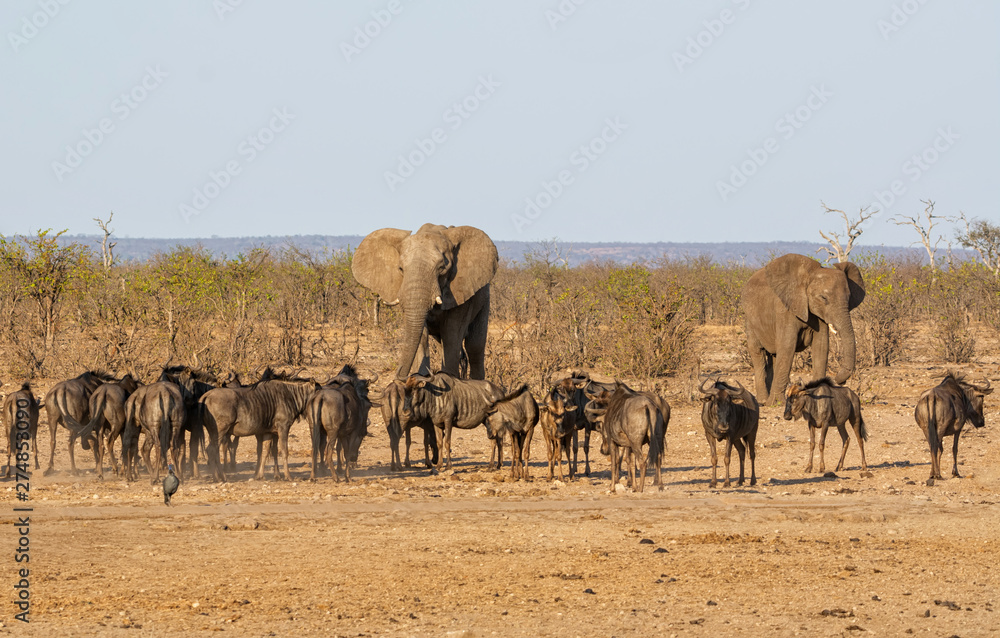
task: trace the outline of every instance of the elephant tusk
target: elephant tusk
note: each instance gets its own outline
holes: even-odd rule
[[[829,329],[832,335],[837,335],[837,332],[835,328],[831,325],[829,325]]]
[[[438,305],[442,305],[443,303],[442,299],[440,296],[436,296],[434,302]]]
[[[387,306],[394,306],[399,304],[401,299],[397,298],[395,300],[391,302],[387,302],[383,300],[383,303]]]

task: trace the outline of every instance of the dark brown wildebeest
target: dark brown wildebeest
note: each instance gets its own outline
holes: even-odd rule
[[[665,435],[670,416],[670,408],[668,403],[653,392],[637,392],[618,381],[613,392],[603,390],[598,394],[588,394],[590,400],[585,410],[601,423],[603,441],[601,448],[602,454],[610,454],[612,466],[612,490],[617,483],[620,475],[621,450],[625,451],[627,457],[629,485],[635,486],[634,476],[635,470],[639,473],[638,491],[643,492],[647,465],[652,461],[655,474],[654,485],[661,485],[661,469],[665,446]],[[646,455],[642,451],[643,446],[648,446]]]
[[[127,480],[134,480],[137,476],[138,435],[144,433],[143,455],[154,485],[158,480],[160,469],[169,454],[172,462],[179,471],[178,476],[182,478],[185,454],[184,445],[184,432],[191,431],[192,475],[198,477],[197,451],[208,429],[208,441],[206,452],[210,469],[218,481],[223,478],[219,456],[218,435],[212,424],[206,424],[198,417],[197,398],[213,387],[214,377],[205,372],[178,366],[164,369],[156,383],[140,387],[125,401],[126,424],[122,438],[124,474]],[[154,447],[157,455],[155,470],[150,458],[150,452]]]
[[[522,385],[520,388],[510,393],[495,403],[488,413],[486,424],[488,435],[496,443],[497,459],[497,469],[502,469],[502,444],[505,432],[510,434],[512,447],[511,472],[512,478],[530,479],[528,464],[530,453],[530,445],[534,430],[539,420],[539,408],[527,385]]]
[[[393,378],[384,389],[380,398],[383,421],[389,434],[391,458],[390,471],[402,471],[404,466],[411,467],[410,457],[411,435],[412,428],[419,427],[423,432],[425,464],[428,469],[437,464],[438,460],[438,450],[433,423],[428,419],[407,419],[403,414],[403,407],[405,400],[405,384]],[[401,461],[399,449],[400,440],[405,434],[405,463]]]
[[[307,404],[304,413],[310,425],[312,446],[312,459],[310,479],[314,480],[319,474],[318,470],[324,458],[331,474],[339,483],[339,471],[343,463],[345,480],[350,482],[350,466],[356,463],[361,443],[367,434],[368,414],[372,404],[368,396],[369,381],[359,378],[353,366],[345,365],[341,372],[315,392]],[[336,457],[336,469],[334,469],[334,457]]]
[[[69,447],[71,470],[74,475],[78,473],[75,463],[74,444],[80,433],[80,428],[71,427],[72,424],[65,419],[65,414],[73,418],[75,424],[85,423],[90,421],[89,399],[94,390],[103,383],[116,380],[103,372],[87,371],[75,378],[59,382],[52,387],[45,396],[44,403],[48,419],[51,441],[49,465],[44,473],[49,474],[53,469],[56,440],[56,432],[60,423],[70,432]],[[85,450],[90,448],[92,442],[96,442],[96,438],[92,435],[81,440],[81,444]],[[100,465],[99,452],[95,444],[94,449],[95,465]]]
[[[97,387],[90,396],[89,402],[90,422],[83,428],[68,414],[64,416],[71,426],[81,429],[79,436],[83,439],[93,438],[97,441],[98,459],[98,477],[103,479],[103,460],[106,449],[116,476],[120,475],[117,459],[114,450],[115,440],[122,436],[125,425],[125,403],[128,398],[137,388],[139,384],[131,374],[127,374],[118,381],[105,383]]]
[[[320,386],[315,380],[275,373],[270,379],[256,383],[240,393],[237,389],[217,388],[205,393],[199,401],[202,405],[200,412],[206,428],[217,433],[222,447],[222,458],[227,458],[228,438],[234,435],[240,437],[261,435],[277,446],[277,452],[281,454],[283,463],[283,479],[291,480],[288,464],[288,435],[291,425],[302,413],[309,399]],[[266,457],[262,456],[255,473],[255,480],[263,479]],[[275,453],[275,478],[278,478],[278,459]]]
[[[7,424],[8,442],[9,446],[7,460],[7,465],[4,476],[10,478],[12,470],[11,457],[12,453],[21,448],[20,442],[30,439],[30,445],[34,452],[35,470],[39,469],[37,438],[39,404],[31,389],[30,382],[25,381],[20,389],[6,396],[3,403],[2,414]],[[26,413],[28,424],[28,430],[20,435],[17,429],[17,412]]]
[[[549,468],[549,481],[553,480],[557,467],[560,481],[564,478],[562,466],[562,454],[566,453],[569,475],[570,479],[574,478],[576,467],[571,457],[571,445],[574,452],[576,448],[577,426],[579,417],[576,405],[569,402],[561,391],[557,387],[550,390],[539,407],[539,421],[541,425],[543,436],[546,442]]]
[[[848,387],[838,385],[828,377],[804,384],[796,383],[787,387],[784,419],[804,418],[809,425],[810,443],[810,452],[806,472],[812,472],[816,430],[820,429],[819,454],[819,473],[825,472],[824,453],[826,434],[831,426],[836,427],[843,441],[842,453],[835,471],[842,471],[849,444],[849,437],[844,423],[849,420],[855,433],[861,451],[862,471],[868,471],[863,443],[868,439],[868,435],[862,414],[858,395]]]
[[[446,469],[452,469],[451,452],[451,434],[453,428],[472,429],[483,424],[493,404],[504,397],[502,389],[493,382],[482,380],[459,380],[446,373],[440,372],[431,376],[411,375],[405,382],[405,395],[403,415],[407,419],[428,419],[433,423],[440,453],[436,471],[440,471],[447,457]]]
[[[585,407],[588,401],[587,394],[597,394],[603,390],[614,391],[615,387],[614,379],[583,369],[570,369],[565,372],[566,376],[556,381],[553,387],[556,392],[562,396],[564,403],[576,406],[567,417],[565,425],[583,431],[583,446],[585,457],[585,475],[590,476],[589,454],[591,433],[601,427],[594,417],[586,412]],[[569,456],[568,442],[564,442],[564,447],[567,451],[567,461],[570,465],[570,478],[577,473],[578,437],[575,433],[572,437],[572,460]]]
[[[755,466],[755,443],[759,419],[759,407],[755,398],[736,380],[736,388],[716,379],[709,391],[705,389],[706,378],[699,387],[699,391],[704,395],[701,417],[706,437],[710,446],[712,466],[712,477],[710,485],[714,489],[717,485],[717,441],[726,440],[725,462],[726,472],[724,487],[730,487],[730,464],[732,448],[736,447],[739,456],[740,470],[738,485],[743,485],[744,481],[745,456],[748,450],[751,464],[750,486],[756,485]]]
[[[931,466],[930,479],[943,479],[940,468],[940,461],[943,451],[943,437],[953,434],[953,463],[952,476],[961,478],[957,465],[957,457],[960,434],[965,422],[969,420],[975,428],[984,427],[984,396],[993,392],[989,379],[984,385],[978,386],[966,380],[962,373],[949,372],[939,385],[923,393],[918,400],[915,410],[915,419],[929,445],[931,457]]]

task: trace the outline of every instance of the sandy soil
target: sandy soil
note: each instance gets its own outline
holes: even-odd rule
[[[241,445],[239,471],[228,484],[186,480],[169,509],[146,479],[129,485],[112,476],[97,482],[90,453],[76,452],[82,475],[70,476],[65,432],[59,432],[55,475],[31,477],[31,621],[28,627],[14,620],[14,606],[5,603],[0,634],[52,636],[294,635],[758,636],[927,635],[985,636],[1000,633],[1000,554],[1000,443],[992,395],[987,402],[987,428],[965,432],[959,452],[963,477],[927,486],[928,452],[911,415],[920,390],[935,384],[944,367],[912,365],[869,373],[888,397],[864,409],[871,436],[866,446],[870,475],[863,474],[853,433],[845,469],[832,476],[804,473],[809,438],[804,422],[785,422],[777,408],[765,409],[759,428],[756,486],[709,489],[709,456],[697,406],[673,396],[663,490],[648,485],[645,494],[610,492],[609,464],[592,441],[592,476],[549,482],[540,430],[533,445],[530,482],[509,480],[509,470],[485,471],[489,450],[484,430],[455,433],[455,473],[434,477],[421,468],[390,474],[387,437],[375,410],[359,468],[350,484],[308,480],[308,440],[304,423],[292,427],[292,482],[251,480],[253,445]],[[13,480],[0,482],[5,522],[12,522]],[[836,466],[840,437],[833,431],[826,452],[827,471]],[[965,367],[998,379],[996,364]],[[16,568],[9,552],[4,579],[13,586]],[[14,524],[3,531],[8,553],[16,542]],[[48,433],[42,425],[43,467],[47,459]]]

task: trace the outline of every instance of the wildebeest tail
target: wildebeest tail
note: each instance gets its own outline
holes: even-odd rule
[[[864,419],[863,414],[859,413],[859,433],[862,440],[867,441],[868,439],[868,433]]]
[[[649,444],[648,453],[649,461],[655,465],[659,463],[662,454],[661,445],[663,440],[659,434],[659,429],[658,424],[662,422],[662,416],[659,408],[650,402],[646,402],[644,409],[644,415],[647,425],[647,435],[649,439]]]

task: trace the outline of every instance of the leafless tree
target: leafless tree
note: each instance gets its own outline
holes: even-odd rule
[[[986,268],[991,271],[996,279],[1000,279],[1000,226],[992,224],[986,220],[976,219],[969,220],[964,213],[960,213],[959,218],[964,224],[965,230],[957,233],[956,240],[965,248],[975,250]]]
[[[101,218],[93,218],[104,233],[101,243],[103,264],[105,271],[109,270],[114,264],[114,259],[113,250],[118,242],[111,242],[110,237],[113,233],[115,229],[108,229],[113,217],[113,211],[111,211],[107,221],[102,221]]]
[[[938,246],[943,239],[943,235],[934,236],[933,229],[937,224],[937,220],[943,220],[947,222],[955,222],[953,217],[932,214],[934,213],[935,202],[928,200],[921,200],[925,207],[922,219],[914,216],[900,215],[891,219],[895,224],[912,226],[920,235],[920,242],[927,252],[932,272],[937,269],[936,254]]]
[[[834,258],[840,263],[848,262],[850,254],[853,249],[855,240],[862,235],[864,222],[878,214],[879,210],[872,210],[868,207],[860,208],[857,217],[853,220],[844,210],[834,209],[821,202],[825,213],[837,213],[843,218],[845,226],[845,235],[843,239],[840,233],[819,231],[821,236],[830,244],[830,248],[824,247],[817,249],[817,253],[825,250],[828,256],[827,261]]]

